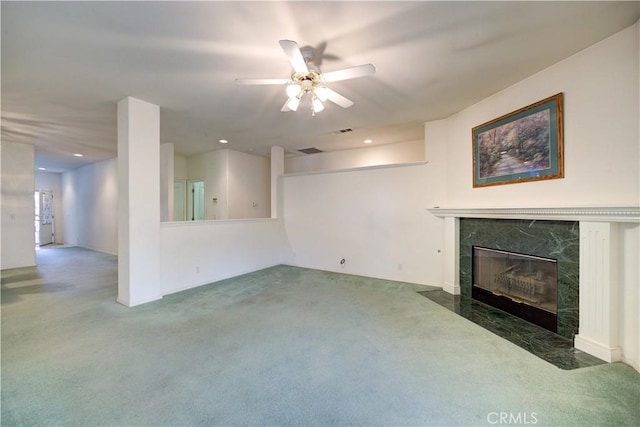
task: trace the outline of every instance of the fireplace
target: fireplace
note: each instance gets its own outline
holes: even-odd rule
[[[579,315],[579,223],[571,221],[528,220],[475,218],[461,218],[459,222],[459,275],[461,295],[473,298],[473,247],[492,249],[521,255],[525,254],[542,259],[555,259],[557,280],[555,324],[557,334],[572,340],[578,331]],[[536,314],[548,318],[547,314],[533,310]],[[508,313],[508,307],[503,306],[497,307]],[[497,299],[508,304],[507,297]],[[554,321],[546,319],[547,324]],[[527,319],[534,324],[533,320]]]
[[[622,361],[626,354],[637,368],[637,343],[631,337],[637,336],[638,324],[634,321],[637,311],[638,295],[633,290],[637,284],[638,237],[640,233],[640,206],[620,206],[533,208],[526,207],[504,208],[448,208],[436,207],[428,210],[437,217],[444,219],[443,270],[443,290],[451,294],[472,299],[472,247],[476,246],[557,259],[558,280],[557,299],[557,334],[573,340],[576,350],[583,351],[608,362]]]
[[[551,331],[557,333],[558,289],[558,281],[557,260],[555,259],[479,246],[472,246],[472,298],[500,309]]]

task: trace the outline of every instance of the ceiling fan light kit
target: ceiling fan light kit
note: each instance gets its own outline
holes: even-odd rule
[[[294,84],[289,84],[286,89],[287,96],[290,97],[295,97],[299,95],[302,91],[302,89],[300,85]]]
[[[312,99],[312,105],[313,111],[314,113],[322,111],[325,108],[322,102],[318,97],[314,95]]]
[[[325,109],[324,101],[330,101],[344,108],[348,108],[354,105],[352,101],[334,91],[325,85],[329,83],[371,75],[375,74],[375,66],[368,64],[352,67],[323,74],[318,67],[311,63],[315,52],[310,48],[300,49],[295,41],[288,40],[280,40],[280,44],[293,69],[290,79],[236,79],[236,84],[243,85],[262,85],[269,84],[286,85],[285,91],[288,98],[285,104],[280,110],[284,112],[297,110],[301,100],[305,94],[310,93],[312,115]]]
[[[301,96],[293,96],[288,99],[288,100],[282,110],[283,111],[296,111],[300,103]]]

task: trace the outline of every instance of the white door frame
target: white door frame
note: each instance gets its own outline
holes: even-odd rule
[[[54,243],[55,239],[54,232],[54,196],[52,190],[36,190],[34,197],[36,200],[36,208],[37,210],[35,214],[36,230],[36,245],[42,246]]]

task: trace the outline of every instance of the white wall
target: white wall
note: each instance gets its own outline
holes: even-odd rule
[[[527,79],[447,119],[427,123],[425,130],[427,166],[420,166],[284,177],[285,225],[295,256],[289,262],[300,266],[441,285],[441,260],[437,250],[441,246],[442,224],[423,211],[428,207],[458,207],[521,206],[638,205],[640,196],[638,114],[638,23],[606,40]],[[565,178],[561,179],[473,189],[472,182],[471,131],[473,127],[559,92],[565,93]],[[347,265],[342,269],[337,261],[347,258]]]
[[[446,158],[433,159],[446,164],[447,171],[443,179],[447,186],[446,196],[438,203],[443,207],[528,207],[610,205],[637,205],[640,201],[640,152],[638,118],[640,114],[639,104],[638,47],[638,23],[631,27],[449,118],[446,129],[441,129],[440,135],[432,135],[448,146]],[[472,188],[471,128],[560,92],[564,93],[565,179],[532,182],[477,188]]]
[[[284,211],[285,225],[292,253],[287,261],[297,266],[425,284],[438,285],[442,283],[442,228],[439,220],[428,213],[425,208],[433,204],[434,195],[439,194],[442,183],[439,177],[440,171],[428,165],[380,168],[368,170],[293,176],[285,176],[284,181]],[[346,264],[339,264],[344,257]]]
[[[54,242],[61,245],[64,241],[63,216],[63,202],[61,180],[61,173],[52,173],[40,171],[35,171],[35,190],[38,191],[48,190],[53,193],[54,201]]]
[[[425,151],[424,140],[418,140],[392,144],[366,146],[355,149],[321,153],[285,158],[285,174],[339,170],[376,166],[399,164],[406,164],[424,162],[425,158]]]
[[[228,150],[216,150],[187,158],[187,174],[188,180],[203,180],[205,184],[205,195],[204,199],[205,213],[204,220],[225,219],[229,218],[228,213]]]
[[[161,285],[163,294],[171,293],[284,263],[284,254],[290,253],[281,218],[266,218],[264,219],[249,219],[162,223],[160,227],[161,245]],[[279,177],[283,169],[276,166],[284,163],[282,148],[272,150],[272,160],[275,166],[273,171],[269,170],[269,183],[273,179],[273,192],[274,204],[278,206],[282,204],[281,182]],[[218,157],[228,158],[228,153]]]
[[[252,155],[228,149],[228,189],[229,211],[228,218],[238,219],[243,218],[271,218],[270,193],[271,188],[270,173],[270,160],[264,157]]]
[[[252,219],[248,220],[179,222],[161,223],[161,280],[163,294],[168,294],[283,263],[282,255],[286,250],[286,241],[281,220],[269,219]]]
[[[179,180],[187,180],[187,159],[184,155],[174,154],[174,179]]]
[[[118,231],[117,174],[117,159],[110,159],[67,172],[62,175],[62,200],[64,208],[63,221],[65,244],[80,246],[106,253],[117,254],[118,249],[117,240]]]
[[[228,149],[223,149],[209,152],[189,157],[187,161],[187,175],[189,180],[205,180],[205,220],[259,218],[270,218],[270,162],[268,158],[248,154]]]
[[[30,145],[2,141],[0,145],[1,168],[1,178],[0,205],[2,210],[1,215],[1,238],[0,269],[8,269],[35,265],[35,214],[34,191],[35,182],[34,173],[34,147]]]

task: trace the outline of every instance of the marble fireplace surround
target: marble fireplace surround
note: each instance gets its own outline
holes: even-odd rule
[[[427,209],[434,215],[444,219],[444,275],[443,290],[451,294],[457,295],[461,294],[460,279],[460,218],[477,218],[531,220],[578,221],[579,225],[579,322],[578,333],[574,338],[574,347],[608,362],[622,361],[622,352],[618,342],[620,323],[618,314],[619,286],[617,277],[622,259],[619,255],[618,228],[620,223],[640,223],[640,207],[579,207],[577,208],[437,208]]]
[[[474,299],[526,320],[528,316],[532,316],[530,322],[538,325],[572,341],[578,331],[579,317],[579,223],[575,221],[550,221],[475,218],[460,218],[460,291],[462,296]],[[491,277],[485,276],[486,283],[477,290],[473,287],[475,273],[474,266],[476,261],[474,247],[478,247],[485,260],[492,259],[484,265],[489,269],[498,265],[501,261],[506,263],[499,268],[506,268],[509,263],[501,257],[498,262],[494,260],[492,250],[499,250],[503,257],[505,253],[512,254],[512,258],[523,260],[528,259],[529,266],[542,262],[548,276],[544,279],[545,285],[555,289],[553,301],[548,300],[546,309],[555,308],[552,314],[544,310],[534,302],[526,303],[526,296],[535,297],[525,292],[520,300],[517,286],[514,295],[518,303],[508,303],[508,297],[503,296],[494,298],[485,286],[493,286]],[[554,259],[555,262],[545,262],[535,258]],[[503,289],[509,294],[509,289]],[[555,277],[550,276],[555,272]]]

